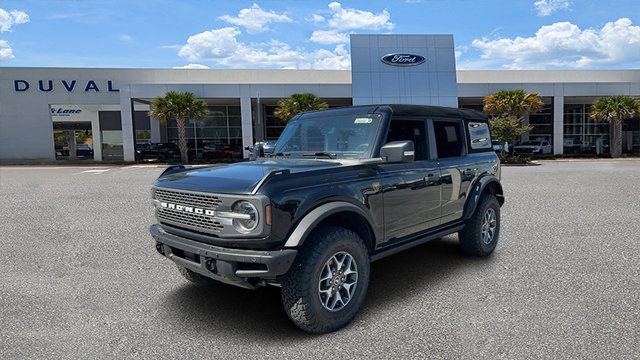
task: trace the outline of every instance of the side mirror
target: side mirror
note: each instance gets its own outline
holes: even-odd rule
[[[384,161],[389,163],[406,162],[413,162],[415,157],[415,152],[414,145],[413,141],[396,141],[385,144],[380,151],[380,155]]]

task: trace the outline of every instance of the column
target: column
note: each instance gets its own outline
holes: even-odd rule
[[[246,147],[253,147],[254,140],[253,139],[252,114],[251,105],[251,97],[242,96],[240,100],[241,114],[242,136],[243,149]],[[243,150],[244,158],[248,157],[248,151]]]
[[[102,136],[100,127],[99,116],[98,117],[99,112],[96,112],[96,116],[91,121],[92,137],[93,157],[94,161],[103,161],[102,150]]]
[[[556,93],[553,100],[554,102],[553,111],[553,154],[563,154],[564,148],[564,96]]]
[[[123,149],[124,161],[135,161],[134,127],[133,124],[133,111],[129,88],[121,88],[119,93],[120,95],[121,120],[123,143]]]

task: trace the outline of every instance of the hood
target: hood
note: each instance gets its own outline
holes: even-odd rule
[[[155,186],[191,191],[242,194],[249,194],[265,179],[273,172],[296,173],[338,167],[342,165],[341,161],[330,160],[282,159],[258,159],[260,160],[204,167],[190,167],[183,170],[160,175],[156,181]]]

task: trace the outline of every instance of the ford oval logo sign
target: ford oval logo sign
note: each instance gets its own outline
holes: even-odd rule
[[[416,66],[421,64],[425,62],[426,58],[422,56],[413,54],[409,54],[393,53],[394,54],[389,54],[382,57],[381,60],[385,64],[393,66]]]

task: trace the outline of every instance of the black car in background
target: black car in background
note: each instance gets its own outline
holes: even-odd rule
[[[244,153],[239,149],[232,147],[234,146],[223,144],[206,144],[202,150],[202,158],[206,161],[217,159],[242,159]]]
[[[174,143],[149,143],[140,145],[136,150],[136,160],[152,160],[163,161],[180,158],[180,151],[178,146]]]

